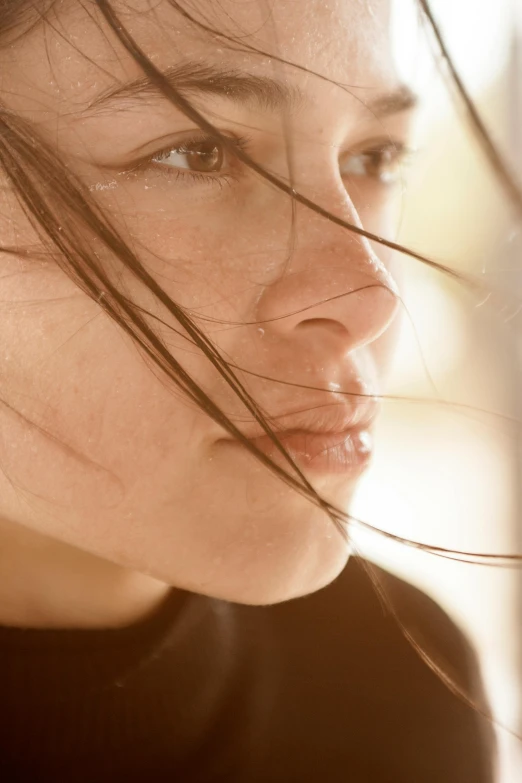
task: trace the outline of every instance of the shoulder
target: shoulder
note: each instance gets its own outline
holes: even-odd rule
[[[368,631],[379,629],[377,633],[386,633],[408,644],[414,654],[428,663],[430,659],[442,667],[448,676],[459,677],[459,685],[481,689],[481,682],[477,654],[463,629],[455,623],[441,606],[420,589],[374,564],[358,558],[352,558],[345,570],[331,587],[333,596],[344,605],[356,622],[360,622]]]
[[[373,759],[376,776],[361,779],[379,779],[381,762],[397,769],[398,779],[431,781],[458,780],[490,781],[494,741],[490,723],[447,686],[451,683],[481,709],[486,705],[477,656],[465,635],[438,604],[417,588],[381,569],[354,558],[332,584],[317,593],[282,604],[247,612],[250,640],[259,639],[258,619],[271,636],[270,669],[280,683],[276,708],[282,736],[295,735],[331,749],[333,765],[339,747],[344,747],[353,765],[358,757],[361,765],[368,763],[367,748],[379,747],[379,759]]]
[[[421,590],[375,565],[359,558],[351,558],[344,570],[330,585],[313,594],[268,608],[269,612],[276,621],[280,619],[287,626],[292,626],[297,633],[303,623],[304,630],[339,637],[345,637],[351,645],[366,644],[376,634],[394,644],[406,642],[405,630],[431,647],[436,647],[439,653],[464,667],[476,657],[465,634],[439,605]]]
[[[284,623],[294,627],[298,635],[301,624],[312,629],[319,645],[334,646],[331,655],[335,657],[337,649],[345,661],[350,661],[353,666],[372,667],[385,678],[405,678],[412,682],[416,679],[424,687],[458,700],[457,691],[484,712],[488,710],[477,653],[464,631],[450,617],[439,604],[421,590],[375,565],[359,558],[352,558],[338,578],[322,591],[278,608]]]
[[[477,654],[464,632],[436,602],[419,589],[378,567],[359,558],[352,558],[335,581],[316,593],[269,607],[237,607],[240,624],[252,640],[257,639],[262,646],[260,636],[271,635],[283,666],[286,659],[294,675],[305,669],[315,672],[314,678],[320,682],[323,670],[344,680],[348,673],[357,673],[359,684],[382,682],[382,693],[395,691],[398,697],[404,686],[404,700],[410,695],[415,699],[415,682],[424,690],[458,702],[458,698],[447,685],[452,683],[482,709],[487,710]]]

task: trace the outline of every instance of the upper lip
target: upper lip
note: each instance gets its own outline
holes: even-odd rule
[[[275,434],[281,434],[293,432],[307,432],[311,434],[338,434],[355,430],[367,429],[372,423],[376,416],[380,407],[378,402],[373,396],[361,397],[356,395],[348,401],[344,398],[330,400],[326,403],[324,399],[304,408],[303,406],[297,411],[272,416],[267,420]],[[242,427],[242,432],[247,438],[254,439],[267,434],[258,423],[250,429]]]

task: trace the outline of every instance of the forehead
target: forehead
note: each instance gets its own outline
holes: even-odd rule
[[[301,88],[310,92],[331,89],[328,80],[353,88],[363,99],[364,91],[394,84],[394,72],[388,37],[388,0],[205,0],[173,4],[167,0],[113,0],[110,6],[121,24],[128,30],[142,51],[162,70],[186,58],[301,83]],[[0,91],[9,106],[23,110],[37,104],[43,117],[49,108],[63,112],[82,108],[106,90],[141,76],[140,67],[124,49],[96,3],[91,1],[63,0],[51,6],[44,22],[0,50]],[[327,80],[319,80],[305,71],[321,74]],[[300,66],[303,70],[284,64],[281,60]]]

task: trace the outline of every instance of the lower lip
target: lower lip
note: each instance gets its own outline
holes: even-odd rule
[[[369,430],[352,430],[348,432],[331,434],[321,434],[302,431],[289,431],[278,434],[278,439],[283,447],[299,468],[309,473],[324,475],[342,474],[348,477],[356,477],[362,474],[370,461],[372,449],[372,437]],[[290,468],[287,461],[267,435],[250,440],[252,444],[282,467]]]

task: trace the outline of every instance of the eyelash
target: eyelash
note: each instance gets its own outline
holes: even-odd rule
[[[239,171],[207,173],[158,164],[158,159],[171,153],[207,143],[215,143],[216,147],[224,148],[220,140],[210,135],[199,134],[186,139],[177,145],[166,147],[136,166],[133,170],[144,170],[152,168],[163,176],[180,181],[189,181],[193,184],[208,184],[222,188],[239,179]],[[248,153],[251,146],[251,140],[248,136],[227,135],[227,139],[232,142],[233,146],[242,152]],[[234,157],[233,152],[225,149],[224,156]]]
[[[389,166],[396,169],[397,173],[391,171],[374,174],[363,172],[342,173],[342,176],[348,179],[360,176],[365,176],[370,179],[375,180],[378,185],[385,186],[393,184],[403,171],[405,166],[411,163],[412,158],[416,151],[401,141],[389,139],[371,141],[363,148],[348,153],[345,157],[359,162],[365,159],[368,166],[376,165],[377,170],[385,168],[387,157]],[[339,168],[342,169],[342,163]]]
[[[171,152],[184,151],[187,155],[189,148],[208,143],[215,143],[216,148],[224,149],[220,140],[209,135],[200,134],[192,136],[175,146],[166,147],[129,169],[126,173],[133,173],[153,169],[161,175],[177,181],[188,181],[192,184],[200,184],[217,186],[221,188],[239,179],[239,171],[233,172],[229,170],[225,172],[203,173],[194,170],[163,165],[157,161],[163,156],[168,156]],[[365,147],[347,154],[345,158],[356,160],[376,156],[381,156],[381,163],[387,154],[392,154],[392,162],[401,168],[410,162],[415,151],[399,140],[393,141],[389,138],[384,140],[376,140],[371,142]],[[252,141],[248,136],[226,136],[238,150],[247,153],[251,147]],[[351,175],[342,174],[343,178],[366,177],[375,181],[377,185],[386,186],[392,184],[393,178],[387,182],[385,178],[359,172]],[[234,157],[233,153],[225,149],[224,154],[230,157]]]

